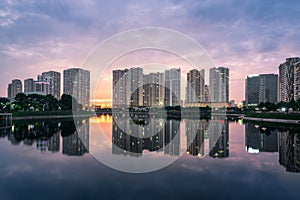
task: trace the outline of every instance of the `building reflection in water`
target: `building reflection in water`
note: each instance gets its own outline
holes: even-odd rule
[[[180,156],[180,120],[170,119],[166,120],[164,119],[156,118],[145,115],[120,115],[117,114],[113,116],[112,133],[112,153],[140,157],[144,150],[162,152],[166,155],[176,156]],[[187,153],[194,156],[203,157],[205,149],[209,150],[209,155],[214,158],[225,158],[229,156],[229,129],[227,120],[215,119],[209,121],[196,119],[185,119],[185,130],[187,146]],[[209,142],[206,148],[205,145],[205,138],[207,138]]]
[[[295,172],[300,173],[300,133],[295,133],[294,129],[281,128],[277,129],[270,127],[259,125],[252,123],[245,123],[245,139],[246,149],[248,153],[256,154],[260,152],[267,152],[271,153],[278,152],[279,154],[279,163],[289,172]]]
[[[187,141],[187,154],[200,157],[204,156],[205,142],[204,144],[205,135],[207,138],[208,131],[208,127],[209,123],[207,120],[189,119],[185,119],[185,126]]]
[[[52,137],[48,140],[48,150],[54,153],[57,152],[59,152],[60,144],[60,136],[59,132],[55,133],[54,133]]]
[[[176,156],[180,156],[180,120],[172,119],[168,120],[152,117],[146,115],[130,116],[117,115],[112,117],[112,153],[137,157],[142,155],[143,151],[156,152],[160,152],[166,155]],[[84,120],[76,121],[76,127],[73,120],[59,121],[52,120],[44,121],[15,121],[11,129],[0,129],[0,138],[6,139],[13,145],[35,146],[38,151],[61,152],[66,155],[73,156],[81,156],[88,152],[89,144],[89,119]],[[279,163],[289,172],[300,172],[300,135],[297,127],[291,128],[282,127],[275,129],[276,128],[250,123],[245,124],[245,145],[247,153],[256,154],[262,152],[272,153],[279,152]],[[203,156],[207,151],[210,157],[217,158],[225,158],[229,156],[229,129],[227,120],[221,120],[216,118],[211,120],[184,119],[186,139],[187,145],[186,150],[190,156]]]
[[[88,152],[89,142],[89,120],[82,120],[74,122],[77,124],[78,131],[77,131],[73,120],[59,122],[54,120],[42,121],[15,121],[11,129],[1,130],[1,137],[9,140],[12,145],[18,145],[22,144],[27,146],[31,146],[35,145],[37,150],[44,152],[48,151],[53,153],[60,152],[60,141],[62,140],[63,144],[62,153],[67,155],[74,156],[81,156]]]
[[[209,156],[215,158],[224,158],[229,157],[229,130],[228,121],[223,119],[212,119],[211,121],[210,119],[209,132],[209,147],[210,149]]]
[[[67,130],[63,132],[67,134],[64,134],[63,139],[63,149],[62,153],[71,156],[81,156],[88,152],[89,144],[89,120],[84,120],[80,121],[76,121],[74,122],[72,120],[70,125],[65,127],[75,126],[75,124],[74,123],[76,123],[76,127],[71,129],[71,130],[68,135],[68,130]],[[64,127],[66,126],[61,126]]]
[[[279,163],[286,168],[287,171],[292,172],[300,172],[300,134],[295,134],[293,130],[290,130],[286,131],[279,131],[278,137],[279,141]]]
[[[168,154],[174,156],[179,156],[180,154],[180,120],[170,119],[172,120],[168,120],[165,122],[164,133],[165,137],[164,142],[164,154]]]
[[[261,127],[252,123],[248,123],[246,124],[245,125],[245,131],[246,149],[249,153],[270,152],[278,152],[278,147],[277,130],[273,130],[269,128]]]
[[[142,156],[143,151],[158,152],[163,152],[168,155],[175,156],[180,156],[180,120],[164,120],[166,119],[151,117],[147,114],[139,115],[141,114],[129,114],[127,115],[117,114],[112,116],[112,153],[117,154],[133,156],[137,157]]]
[[[229,157],[229,130],[228,121],[223,119],[214,118],[210,120],[206,120],[185,119],[185,125],[187,140],[187,154],[200,157],[204,156],[205,152],[209,152],[209,156],[213,158],[224,158]],[[204,141],[208,140],[208,142]]]

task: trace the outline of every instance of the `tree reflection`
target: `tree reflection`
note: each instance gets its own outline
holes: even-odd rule
[[[62,153],[68,155],[75,156],[81,156],[88,152],[89,138],[89,125],[88,120],[79,120],[75,122],[76,126],[75,127],[74,121],[70,119],[71,120],[64,120],[60,121],[56,120],[35,120],[23,121],[21,120],[13,122],[13,126],[9,129],[2,129],[0,132],[0,136],[3,138],[8,138],[12,145],[18,145],[22,144],[28,146],[32,146],[36,143],[36,149],[40,151],[49,151],[53,153],[60,151],[60,142],[62,136],[63,146]],[[78,131],[76,128],[77,125]]]

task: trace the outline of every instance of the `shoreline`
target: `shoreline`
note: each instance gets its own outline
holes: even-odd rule
[[[97,116],[103,114],[112,114],[108,112],[104,112],[102,113],[82,113],[78,114],[66,113],[56,113],[52,115],[38,115],[18,116],[14,116],[13,115],[12,120],[24,120],[45,119],[68,119],[76,117],[83,118]],[[229,113],[222,113],[214,112],[213,111],[212,116],[229,117],[236,117],[245,120],[261,122],[279,123],[290,124],[296,124],[300,125],[300,119],[294,119],[266,118],[245,116],[245,114]],[[168,117],[192,118],[201,118],[200,115],[195,117],[193,112],[185,113],[176,113],[178,112],[172,113],[172,112],[167,114]],[[143,112],[135,112],[132,114],[146,114]],[[155,113],[147,113],[150,114],[150,115]],[[201,116],[205,118],[203,115]]]
[[[244,120],[263,122],[279,123],[292,124],[296,124],[300,125],[300,120],[283,119],[265,118],[261,118],[249,117],[244,117],[246,116],[240,118]]]
[[[41,119],[61,119],[70,118],[74,118],[74,115],[46,115],[48,116],[28,116],[16,117],[12,117],[12,120],[24,120]],[[87,117],[91,117],[96,115],[85,115],[81,114],[83,115],[75,115],[77,117],[83,117],[81,118]]]

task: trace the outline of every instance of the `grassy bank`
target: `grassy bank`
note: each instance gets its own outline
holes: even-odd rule
[[[278,119],[295,120],[300,120],[300,114],[292,113],[245,113],[245,116],[248,117],[260,118],[273,119]]]

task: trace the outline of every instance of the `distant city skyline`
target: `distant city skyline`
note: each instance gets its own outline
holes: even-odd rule
[[[24,85],[21,79],[14,79],[8,84],[7,88],[7,92],[6,99],[13,100],[18,93],[23,93],[27,95],[30,94],[49,95],[49,94],[58,99],[60,99],[62,94],[72,95],[77,101],[79,103],[87,107],[90,105],[90,71],[80,68],[71,68],[63,70],[63,78],[61,81],[61,75],[59,72],[53,71],[42,72],[42,74],[37,76],[37,81],[32,78],[28,78],[24,79]],[[63,92],[61,95],[61,84],[63,87]]]
[[[110,92],[112,91],[108,91],[106,92],[110,94],[105,97],[106,98],[97,98],[97,91],[91,91],[91,94],[95,94],[96,98],[93,98],[93,96],[91,96],[91,101],[106,102],[104,103],[111,102],[112,105],[112,95]],[[243,84],[244,88],[243,90],[244,92],[240,92],[240,94],[238,95],[244,96],[240,101],[231,97],[232,95],[231,89],[232,90],[234,90],[233,86],[231,85],[230,84],[232,81],[233,80],[229,79],[229,97],[228,95],[229,100],[235,100],[237,104],[238,103],[243,102],[241,101],[245,100],[245,93],[246,92],[245,87],[245,81]],[[205,74],[206,78],[205,84],[209,86],[208,78],[209,70],[209,69],[204,70],[207,71]],[[279,62],[277,66],[278,67],[273,67],[277,70],[273,70],[276,72],[274,73],[268,73],[271,74],[277,74],[279,73],[278,66],[282,65]],[[183,67],[183,72],[188,72],[189,69],[187,67]],[[181,95],[181,99],[183,100],[186,98],[185,93]],[[124,69],[132,67],[139,67],[137,66],[133,66],[127,65]],[[62,81],[60,88],[61,92],[63,89],[63,83]],[[106,77],[105,76],[105,80],[108,78],[108,79],[112,80],[112,74],[111,77]],[[18,80],[25,80],[30,78],[21,78]],[[37,73],[37,77],[40,74],[41,74],[46,72],[41,72],[41,73]],[[53,71],[52,68],[49,68],[48,71]],[[244,77],[245,79],[247,76],[251,76],[251,74],[249,74]],[[148,73],[152,73],[155,71],[151,70],[150,69],[151,72]],[[177,66],[173,64],[168,66]],[[146,68],[144,68],[144,70],[150,71]],[[285,58],[281,60],[289,59],[290,58]],[[230,71],[230,66],[228,66],[227,67]],[[182,76],[186,76],[186,74],[182,74]],[[202,70],[204,69],[199,68],[198,70]],[[256,73],[252,73],[253,75],[258,74]],[[5,94],[3,97],[4,97],[8,96]],[[164,72],[164,70],[161,70],[161,72]],[[7,87],[6,89],[6,94],[7,93]],[[23,87],[23,91],[24,89],[24,88],[25,84]],[[61,70],[63,72],[64,70],[65,69]],[[299,57],[295,57],[293,58],[297,58]],[[217,66],[214,66],[211,68],[215,67]],[[115,67],[116,69],[119,67]],[[31,76],[29,77],[33,77],[35,76]],[[185,90],[186,88],[182,89]],[[231,70],[230,73],[232,73]]]
[[[89,103],[97,105],[105,105],[110,107],[114,104],[119,103],[123,101],[124,107],[139,106],[158,106],[167,105],[166,100],[169,101],[166,95],[169,93],[161,88],[157,88],[157,91],[152,89],[152,87],[163,87],[168,85],[169,76],[174,78],[171,72],[177,68],[167,68],[171,66],[165,66],[166,70],[161,69],[157,71],[152,70],[146,74],[142,73],[145,68],[134,66],[128,69],[127,67],[114,70],[109,74],[113,78],[105,77],[112,81],[111,89],[107,86],[105,92],[112,92],[111,98],[103,99],[93,99],[90,94],[90,73],[86,70],[75,68],[65,69],[63,82],[60,81],[60,73],[51,70],[47,72],[42,72],[41,75],[37,75],[37,82],[30,78],[24,79],[24,86],[21,80],[17,79],[13,79],[8,85],[7,92],[7,97],[11,99],[19,92],[30,93],[35,92],[43,94],[51,94],[57,98],[60,98],[60,86],[63,85],[64,94],[68,94],[66,87],[67,83],[65,80],[70,81],[74,79],[70,76],[78,72],[75,70],[83,70],[78,77],[80,78],[79,83],[86,80],[88,81],[88,85],[82,87],[87,89],[85,104]],[[178,79],[179,90],[175,93],[180,96],[180,103],[178,100],[178,105],[193,106],[206,106],[203,104],[196,104],[206,102],[224,102],[228,103],[232,100],[239,104],[235,99],[229,98],[230,87],[229,68],[225,67],[213,67],[209,69],[190,69],[184,68],[178,67],[177,75],[180,77],[174,79]],[[299,79],[300,57],[291,57],[285,59],[286,61],[278,65],[278,74],[254,74],[245,76],[244,88],[245,86],[244,98],[246,105],[251,104],[257,104],[261,102],[269,102],[273,103],[281,101],[287,102],[290,99],[298,100],[300,95]],[[130,90],[126,91],[121,99],[123,88],[127,88],[126,83]],[[113,99],[114,93],[120,95],[117,102]],[[119,87],[113,88],[117,82]],[[206,76],[209,71],[209,76],[208,81]],[[173,106],[174,102],[167,104]],[[69,70],[70,77],[66,74]],[[79,92],[77,99],[79,98],[81,92]],[[124,81],[118,83],[119,79]],[[181,80],[183,76],[186,80]],[[84,71],[89,73],[85,75]],[[175,84],[171,84],[173,88]]]
[[[125,108],[142,106],[153,107],[173,106],[198,107],[212,106],[217,107],[229,106],[229,69],[225,67],[214,67],[209,69],[209,81],[205,77],[205,69],[198,70],[196,69],[192,69],[184,73],[181,67],[166,68],[163,72],[153,71],[145,75],[142,67],[132,67],[130,68],[112,70],[112,108]],[[205,82],[208,82],[212,85],[205,85]]]
[[[90,99],[84,101],[97,105],[105,105],[111,107],[114,103],[113,96],[114,90],[117,95],[121,95],[118,99],[119,103],[123,101],[123,106],[127,107],[131,104],[137,106],[161,106],[165,104],[165,97],[166,91],[162,88],[157,88],[157,91],[152,89],[152,87],[163,87],[167,83],[165,79],[165,73],[169,71],[176,70],[167,65],[165,70],[161,69],[159,71],[147,70],[147,74],[143,73],[144,68],[133,66],[134,67],[116,69],[111,72],[112,80],[111,88],[106,87],[106,91],[112,92],[112,99],[94,99],[89,95]],[[229,84],[230,80],[229,75],[229,68],[223,67],[215,67],[208,69],[196,70],[198,69],[183,70],[179,67],[178,75],[180,76],[179,80],[180,86],[179,94],[181,94],[180,104],[185,103],[185,106],[206,106],[203,104],[196,104],[206,102],[224,102],[229,103],[231,100],[228,95],[230,90]],[[293,91],[291,94],[295,100],[299,99],[299,75],[300,57],[293,57],[291,58],[286,58],[286,62],[279,64],[279,74],[262,74],[246,75],[244,84],[245,88],[244,98],[246,105],[251,104],[257,104],[261,102],[279,102],[283,92],[290,91],[279,86],[285,83],[286,87],[290,85]],[[46,90],[45,94],[54,94],[53,84],[56,84],[56,91],[60,92],[60,85],[63,85],[64,94],[67,92],[65,80],[72,79],[66,77],[66,72],[81,69],[79,68],[71,68],[64,70],[64,78],[61,84],[60,73],[53,71],[44,72],[37,76],[37,82],[30,78],[24,79],[24,86],[18,86],[18,91],[22,91],[26,93],[37,92],[43,94],[43,83],[45,83]],[[134,82],[138,84],[132,89],[140,91],[127,91],[121,99],[123,89],[127,87],[126,84],[131,87]],[[284,69],[291,65],[292,67],[288,76],[284,75]],[[282,81],[284,77],[290,77],[291,80],[289,85]],[[8,84],[7,93],[8,97],[10,92],[17,92],[11,91],[13,84]],[[89,73],[88,76],[82,76],[82,80],[89,80]],[[115,83],[118,83],[119,87],[114,89]],[[86,87],[90,94],[90,85]],[[216,92],[214,95],[214,88],[219,88]],[[42,88],[38,89],[36,85],[41,85]],[[204,76],[209,72],[209,78]],[[18,79],[13,79],[14,82],[19,81]],[[137,98],[133,98],[133,95],[137,95]],[[180,81],[184,76],[185,80]],[[52,93],[49,91],[52,86]],[[218,93],[219,96],[213,97]],[[128,96],[129,92],[133,94]],[[209,81],[209,85],[205,84]],[[288,101],[284,99],[280,101]],[[239,102],[234,101],[238,104]],[[20,89],[20,87],[25,89]]]

